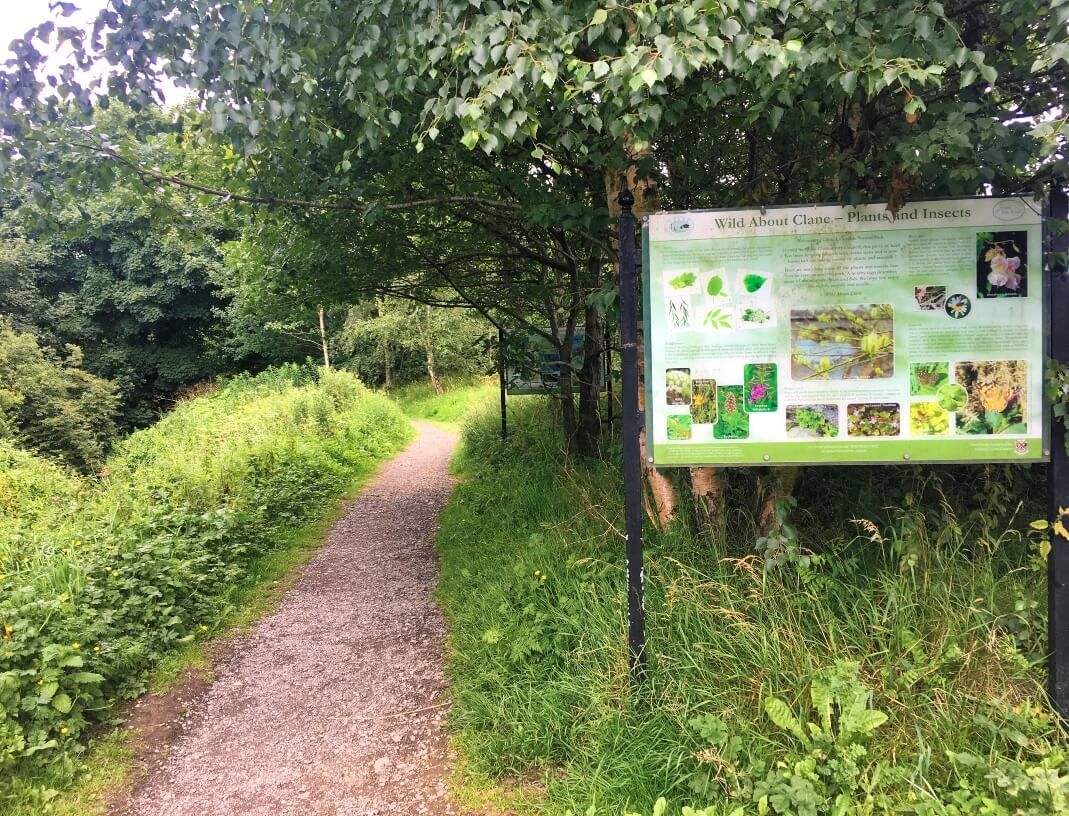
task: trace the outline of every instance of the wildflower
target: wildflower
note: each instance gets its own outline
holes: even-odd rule
[[[99,652],[101,648],[99,645],[97,645],[93,647],[93,651],[95,652]]]
[[[72,649],[76,650],[80,649],[81,645],[79,642],[75,642],[71,644]]]
[[[750,396],[750,402],[755,403],[765,398],[767,393],[767,389],[765,385],[757,383],[751,385]]]
[[[64,726],[65,727],[61,727],[60,732],[63,736],[69,733],[69,728]]]
[[[1021,281],[1021,276],[1016,272],[1021,262],[1019,257],[1009,258],[1004,255],[999,255],[991,260],[991,271],[988,275],[988,282],[993,286],[1005,288],[1012,290],[1017,290]]]
[[[541,578],[541,582],[545,582],[547,580],[547,576],[546,575],[542,575]]]
[[[533,574],[537,577],[537,576],[541,575],[541,571],[539,569],[535,569]]]
[[[209,627],[206,625],[201,625],[200,627],[201,631],[208,631]]]

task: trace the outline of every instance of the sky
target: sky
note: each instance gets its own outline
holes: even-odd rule
[[[50,0],[0,0],[0,65],[12,56],[8,46],[12,40],[22,37],[31,28],[51,18],[58,25],[88,28],[96,18],[97,14],[108,4],[109,0],[69,0],[79,9],[68,18],[49,12]],[[169,104],[179,103],[187,97],[186,93],[175,88],[171,82],[164,81],[162,86],[165,102]],[[53,66],[63,63],[64,53],[60,52],[49,64]],[[55,48],[55,39],[51,45]]]
[[[3,62],[10,54],[8,47],[11,41],[24,35],[28,29],[51,18],[60,25],[87,25],[106,4],[108,0],[72,0],[80,10],[68,18],[51,15],[49,11],[49,0],[0,0],[0,51],[3,55]]]

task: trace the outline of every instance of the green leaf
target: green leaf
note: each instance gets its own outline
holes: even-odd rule
[[[647,87],[652,87],[657,82],[658,78],[657,72],[652,68],[646,68],[640,73],[640,77]]]
[[[709,295],[714,297],[720,295],[723,288],[723,280],[721,276],[715,275],[710,278],[708,285],[707,286],[707,292]]]
[[[602,60],[600,60],[593,63],[593,71],[595,78],[600,79],[609,73],[610,67],[608,63]]]
[[[73,701],[69,695],[65,693],[59,693],[51,701],[52,706],[58,711],[63,714],[69,714],[73,707]]]
[[[855,70],[846,72],[840,76],[839,81],[842,88],[847,95],[852,95],[857,85],[858,71]]]
[[[791,733],[804,742],[809,742],[798,720],[786,703],[777,698],[770,697],[765,700],[765,711],[771,721],[780,728]]]
[[[609,14],[606,9],[600,8],[593,13],[591,20],[591,25],[601,25],[605,23]]]
[[[767,280],[765,277],[755,274],[749,274],[744,277],[743,282],[744,287],[748,293],[755,293],[762,288],[762,287]]]
[[[480,135],[478,131],[474,130],[469,130],[462,135],[461,143],[470,150],[475,148],[479,141]]]

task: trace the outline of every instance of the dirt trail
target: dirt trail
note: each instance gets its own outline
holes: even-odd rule
[[[261,621],[252,634],[239,640],[216,670],[216,681],[192,709],[187,727],[165,760],[130,799],[127,816],[392,816],[396,814],[454,814],[443,780],[448,770],[447,745],[443,730],[442,617],[431,597],[439,571],[432,544],[440,513],[454,484],[446,468],[456,437],[431,425],[419,425],[419,439],[386,466],[351,505],[276,611]]]

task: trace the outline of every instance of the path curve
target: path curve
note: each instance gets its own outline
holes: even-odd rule
[[[446,469],[456,436],[434,426],[417,423],[417,441],[385,465],[347,510],[276,611],[263,619],[251,635],[240,639],[216,671],[216,680],[190,715],[191,722],[163,764],[131,798],[128,816],[384,816],[398,814],[454,815],[444,782],[448,766],[442,667],[445,624],[432,598],[439,567],[432,545],[440,514],[455,483]]]

